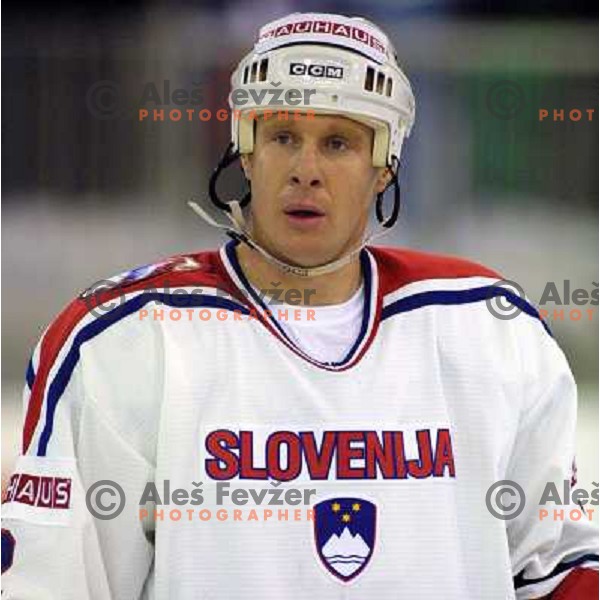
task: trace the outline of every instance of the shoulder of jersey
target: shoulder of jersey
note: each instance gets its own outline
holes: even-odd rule
[[[199,253],[179,255],[151,264],[136,268],[98,282],[89,287],[72,300],[53,320],[42,335],[42,353],[54,356],[75,329],[85,326],[88,317],[99,319],[105,319],[103,325],[107,326],[113,321],[119,321],[120,311],[112,308],[122,308],[126,298],[168,288],[173,292],[184,287],[218,290],[228,295],[234,295],[235,291],[222,267],[216,251],[207,251]]]
[[[206,252],[177,255],[157,262],[137,267],[119,274],[97,282],[80,293],[74,301],[82,309],[92,310],[97,303],[107,303],[115,298],[146,291],[165,290],[174,290],[188,287],[217,289],[233,296],[236,291],[231,285],[221,264],[216,251],[204,251]]]
[[[164,294],[185,288],[201,289],[212,295],[218,289],[230,295],[230,283],[221,265],[216,250],[198,253],[175,256],[152,264],[141,266],[96,283],[80,294],[59,313],[42,334],[37,353],[37,360],[31,359],[27,371],[27,383],[31,393],[23,440],[23,449],[28,448],[39,420],[44,399],[49,392],[47,387],[51,370],[58,360],[62,363],[54,381],[63,381],[63,388],[79,358],[79,350],[82,344],[89,341],[139,308],[155,293]],[[129,298],[133,303],[127,305]],[[147,291],[149,296],[143,297]]]
[[[122,291],[134,291],[150,284],[185,285],[202,285],[214,287],[228,286],[228,282],[223,273],[216,250],[197,253],[177,255],[154,263],[143,265],[95,283],[79,295],[83,297],[100,289],[118,289]]]
[[[503,277],[494,270],[472,261],[457,257],[402,248],[382,247],[369,247],[378,264],[380,276],[380,283],[384,295],[411,283],[427,280],[467,278],[472,277],[485,277],[500,281]]]

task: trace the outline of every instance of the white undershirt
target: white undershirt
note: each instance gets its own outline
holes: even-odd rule
[[[340,304],[321,306],[306,306],[283,304],[275,304],[269,306],[274,317],[294,342],[311,357],[321,362],[339,362],[345,357],[357,339],[363,319],[364,287],[361,283],[360,287],[350,299]],[[287,312],[287,320],[281,317]],[[302,318],[292,318],[298,315]],[[308,311],[314,311],[311,315]]]

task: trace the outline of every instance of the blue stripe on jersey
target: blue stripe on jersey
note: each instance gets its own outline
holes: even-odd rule
[[[30,391],[32,389],[35,377],[35,374],[33,366],[33,356],[29,361],[26,373],[26,383]]]
[[[523,571],[513,578],[515,590],[526,586],[540,583],[559,575],[584,563],[591,562],[598,562],[599,558],[598,554],[586,554],[570,561],[560,563],[547,575],[543,577],[534,579],[525,579]]]
[[[213,296],[198,295],[164,294],[154,292],[141,294],[93,321],[81,329],[75,337],[72,345],[48,389],[46,419],[44,427],[40,437],[37,456],[46,456],[48,444],[53,431],[54,417],[58,403],[66,388],[79,359],[81,346],[86,342],[92,339],[119,321],[144,307],[148,302],[156,300],[165,305],[178,308],[184,306],[218,308],[234,311],[238,311],[245,315],[249,315],[249,310],[245,307],[229,300]]]
[[[460,305],[484,301],[496,296],[503,296],[523,312],[535,318],[540,320],[548,334],[552,336],[550,329],[543,319],[539,317],[538,311],[525,300],[511,292],[499,286],[487,286],[463,290],[441,291],[431,291],[419,293],[397,300],[382,309],[382,321],[396,314],[407,312],[427,306],[438,305]]]
[[[370,259],[367,251],[364,249],[360,252],[359,256],[364,283],[364,297],[363,314],[360,331],[354,343],[348,352],[340,362],[328,362],[324,363],[309,356],[310,360],[317,365],[332,367],[339,367],[350,361],[356,351],[360,345],[367,333],[371,310],[372,276]],[[264,303],[248,280],[239,263],[235,249],[239,242],[237,241],[231,241],[226,246],[225,251],[228,259],[237,276],[248,293],[259,307],[264,311],[269,311],[268,306]],[[296,351],[305,356],[308,356],[287,334],[285,330],[275,318],[269,317],[271,323]]]

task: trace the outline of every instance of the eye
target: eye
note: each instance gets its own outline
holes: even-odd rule
[[[336,135],[329,138],[327,143],[329,148],[336,151],[343,151],[349,149],[349,143],[347,139],[341,136]]]
[[[276,132],[273,136],[272,139],[278,143],[284,145],[290,144],[292,141],[292,136],[290,132],[284,131],[278,131],[280,132]]]

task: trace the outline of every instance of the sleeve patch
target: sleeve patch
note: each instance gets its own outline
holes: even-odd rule
[[[72,496],[74,492],[75,464],[75,459],[52,459],[28,456],[23,456],[18,459],[14,474],[11,477],[7,488],[3,506],[3,517],[19,519],[46,524],[67,525],[71,519],[72,507]]]

